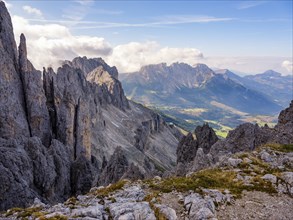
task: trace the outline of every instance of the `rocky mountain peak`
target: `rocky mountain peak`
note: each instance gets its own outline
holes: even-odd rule
[[[101,58],[88,58],[85,56],[83,57],[77,57],[70,61],[67,60],[62,63],[65,64],[66,64],[74,68],[79,69],[81,70],[85,77],[87,77],[88,74],[95,69],[100,66],[102,66],[105,71],[106,71],[112,76],[117,79],[118,79],[118,72],[116,67],[111,67]]]
[[[18,59],[17,52],[17,48],[13,33],[13,28],[10,15],[3,1],[0,1],[0,43],[3,48],[7,54],[7,58],[8,56],[13,62],[15,66],[16,67],[17,67]]]
[[[167,63],[161,63],[159,64],[153,64],[142,66],[139,71],[140,72],[146,72],[150,71],[151,72],[159,70],[163,70],[164,69],[167,67]]]
[[[263,73],[258,75],[264,76],[271,77],[280,77],[281,75],[281,74],[273,70],[268,70]]]
[[[205,64],[199,64],[201,63],[194,65],[194,67],[193,67],[197,73],[198,74],[203,74],[209,76],[207,77],[211,77],[215,75],[214,71],[211,69]]]
[[[88,82],[94,83],[99,86],[106,89],[105,93],[109,92],[110,99],[112,104],[121,109],[125,109],[129,108],[129,104],[127,98],[125,97],[121,82],[101,66],[99,66],[89,73],[88,74],[86,78]]]

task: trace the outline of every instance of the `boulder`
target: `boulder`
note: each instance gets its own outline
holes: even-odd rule
[[[110,213],[113,219],[114,220],[134,220],[138,219],[151,220],[156,220],[156,218],[154,214],[154,212],[150,207],[149,203],[147,202],[125,202],[121,203],[115,202],[117,203],[111,203],[109,206]]]
[[[184,202],[185,209],[187,210],[189,220],[190,219],[196,220],[211,219],[216,220],[215,206],[212,200],[210,199],[203,199],[200,195],[196,193],[193,193],[185,197]]]
[[[171,220],[175,220],[179,219],[177,217],[177,215],[174,209],[171,208],[166,205],[162,204],[155,204],[154,206],[158,209],[159,209],[160,214],[164,216],[166,219]]]

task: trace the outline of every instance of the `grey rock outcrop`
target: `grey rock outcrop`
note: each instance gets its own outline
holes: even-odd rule
[[[192,134],[193,133],[188,133],[188,135],[183,137],[180,141],[177,148],[177,163],[187,163],[191,162],[194,158],[196,154],[198,147],[198,143],[194,138]]]
[[[197,151],[195,158],[194,158],[191,166],[191,170],[189,171],[193,172],[206,168],[207,168],[213,165],[213,158],[211,154],[205,154],[203,149],[201,148],[200,147]]]
[[[278,123],[275,128],[275,133],[273,141],[278,143],[287,144],[292,144],[293,142],[293,100],[292,100],[289,107],[281,111],[278,118]]]
[[[115,151],[108,162],[107,165],[102,172],[99,179],[100,179],[100,184],[105,185],[116,182],[123,176],[123,174],[127,172],[128,168],[128,161],[124,154],[124,153],[121,147],[117,147]]]
[[[131,219],[135,220],[136,219],[155,220],[156,218],[154,214],[154,211],[152,210],[147,202],[124,202],[122,203],[113,203],[109,205],[109,209],[111,214],[112,215],[114,220],[125,219]]]
[[[98,173],[98,167],[94,167],[89,160],[83,156],[80,156],[79,158],[72,163],[71,170],[71,180],[72,190],[78,194],[84,194],[90,190],[91,188],[97,184],[96,180],[98,179],[96,177]]]
[[[149,203],[142,200],[145,198],[146,194],[140,185],[134,185],[130,186],[127,186],[129,187],[124,186],[124,189],[120,190],[113,195],[114,200],[117,202],[111,203],[108,205],[110,213],[114,220],[115,219],[145,219],[152,220],[156,219],[154,213],[154,212],[151,208]]]
[[[207,124],[202,125],[204,126],[197,126],[194,132],[195,137],[190,133],[182,138],[179,143],[177,149],[177,160],[176,175],[184,175],[190,171],[193,172],[211,166],[213,163],[213,157],[209,153],[212,146],[214,144],[219,140],[212,128]]]
[[[184,200],[184,205],[186,209],[188,212],[188,219],[192,220],[211,219],[216,220],[215,207],[214,203],[213,203],[212,199],[206,199],[202,198],[199,194],[195,193],[188,195]]]
[[[24,96],[22,88],[23,88],[18,69],[19,69],[18,60],[17,49],[13,33],[13,29],[10,16],[5,6],[4,2],[0,1],[0,6],[0,75],[0,137],[5,138],[15,138],[21,135],[28,137],[30,136],[29,128],[26,117],[26,112],[24,106]]]
[[[211,149],[210,151],[211,153],[215,158],[221,155],[224,155],[228,153],[234,153],[242,151],[249,151],[253,150],[258,146],[267,142],[270,138],[271,133],[270,132],[266,132],[256,124],[257,125],[254,125],[250,123],[240,124],[235,130],[230,131],[226,139],[225,140],[221,140],[214,144]]]
[[[26,41],[25,37],[22,33],[20,37],[19,54],[19,69],[22,82],[23,86],[25,108],[27,113],[27,118],[31,135],[31,136],[35,136],[40,137],[44,145],[49,146],[51,139],[50,119],[48,110],[46,104],[46,99],[45,94],[43,88],[43,83],[41,77],[41,72],[36,70],[27,58],[27,54]]]
[[[44,146],[39,138],[33,137],[35,138],[23,139],[18,141],[0,139],[0,149],[1,153],[0,164],[1,169],[0,180],[3,186],[0,201],[0,210],[16,206],[23,207],[33,202],[36,197],[46,200],[48,202],[54,202],[62,200],[71,195],[70,180],[70,163],[68,154],[66,152],[66,147],[57,141],[53,139],[51,146],[48,148]]]
[[[216,143],[219,139],[213,129],[206,123],[202,126],[197,126],[194,132],[196,136],[199,147],[202,148],[205,154],[209,153],[211,146]]]
[[[290,106],[284,110],[280,113],[277,125],[273,128],[269,128],[268,126],[260,127],[256,124],[256,125],[250,124],[252,123],[247,123],[240,125],[235,129],[229,132],[228,136],[225,140],[221,140],[217,142],[212,146],[210,151],[216,161],[220,155],[224,155],[228,153],[236,153],[242,151],[249,151],[253,150],[257,147],[267,143],[292,144],[293,142],[293,102],[292,100]]]
[[[25,148],[15,141],[7,141],[3,139],[0,139],[1,146],[0,149],[0,176],[1,186],[0,191],[1,195],[0,200],[0,209],[2,210],[17,206],[21,208],[24,204],[28,204],[33,201],[34,198],[37,197],[37,193],[32,189],[31,190],[30,185],[33,181],[33,168],[29,157],[24,149]]]
[[[135,163],[131,163],[127,170],[121,178],[122,179],[127,179],[131,180],[144,179],[144,175],[136,165],[133,164]]]

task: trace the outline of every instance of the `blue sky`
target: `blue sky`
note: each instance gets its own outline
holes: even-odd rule
[[[211,58],[207,62],[216,68],[218,63],[231,57],[235,62],[235,57],[239,57],[247,62],[249,57],[257,57],[261,60],[259,63],[265,71],[265,57],[271,57],[267,60],[272,61],[272,57],[276,58],[274,63],[288,61],[289,65],[289,71],[282,66],[274,68],[284,73],[290,73],[292,68],[292,1],[172,1],[94,1],[90,0],[62,1],[44,1],[40,0],[30,1],[19,1],[5,0],[10,5],[9,9],[12,15],[25,19],[29,25],[48,25],[57,24],[65,27],[72,36],[101,37],[111,50],[110,54],[115,52],[115,58],[109,58],[111,65],[119,57],[119,48],[127,49],[131,43],[137,42],[139,49],[134,50],[132,44],[129,51],[135,52],[143,50],[143,45],[149,47],[151,41],[153,47],[157,47],[152,53],[159,52],[166,55],[160,50],[164,48],[175,48],[179,55],[178,61],[182,61],[179,48],[192,48],[197,50],[189,53],[197,57],[201,56]],[[231,67],[241,72],[248,70],[236,66]],[[146,55],[153,55],[148,50],[142,59],[147,59]],[[261,71],[260,66],[254,72]],[[216,62],[216,57],[222,57]],[[171,60],[175,60],[174,54]],[[111,55],[103,54],[107,57]],[[55,37],[58,38],[58,32]]]

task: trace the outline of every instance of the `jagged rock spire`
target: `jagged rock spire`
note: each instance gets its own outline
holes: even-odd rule
[[[28,71],[28,65],[27,54],[26,39],[23,33],[20,36],[20,43],[18,48],[19,54],[19,60],[20,72],[24,73]]]
[[[18,62],[17,59],[17,48],[13,32],[13,28],[11,18],[9,13],[3,1],[0,1],[0,44],[3,50],[4,49],[5,50],[7,58],[11,59],[15,66],[16,67]]]

